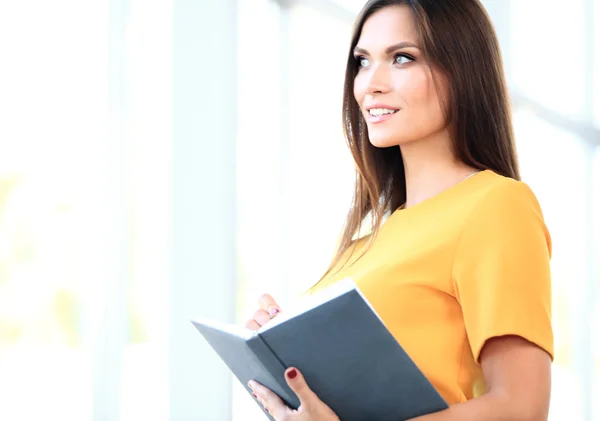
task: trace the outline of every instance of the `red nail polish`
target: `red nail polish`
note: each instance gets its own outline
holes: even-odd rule
[[[290,370],[287,374],[287,375],[289,379],[293,379],[296,378],[297,374],[297,371],[294,369]]]
[[[270,413],[268,409],[266,407],[265,410],[267,413]]]
[[[257,398],[257,395],[254,393],[251,395],[255,398]]]

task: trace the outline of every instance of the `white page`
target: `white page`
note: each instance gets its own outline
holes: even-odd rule
[[[228,323],[224,323],[214,320],[206,318],[200,318],[193,320],[196,323],[200,324],[216,329],[229,333],[245,340],[251,339],[252,337],[256,336],[256,332],[239,325],[235,324]]]

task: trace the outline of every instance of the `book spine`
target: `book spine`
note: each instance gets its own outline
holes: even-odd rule
[[[276,383],[272,390],[289,406],[296,410],[300,404],[296,395],[288,386],[284,376],[285,374],[286,366],[273,351],[258,333],[247,341],[248,347],[262,364],[264,368],[269,374],[272,380],[266,383],[271,383],[274,379]],[[258,377],[256,381],[262,383]]]

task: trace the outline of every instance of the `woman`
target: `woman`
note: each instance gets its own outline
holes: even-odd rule
[[[390,330],[451,407],[444,411],[420,417],[418,421],[547,420],[549,407],[553,335],[551,325],[550,240],[536,197],[519,178],[506,90],[498,44],[487,14],[477,0],[370,0],[359,15],[352,40],[346,75],[343,116],[345,132],[358,169],[355,197],[337,255],[315,291],[346,277],[353,278]],[[303,403],[298,410],[289,410],[275,394],[256,382],[249,383],[256,397],[277,420],[322,421],[339,419],[311,390],[295,367],[286,370],[287,381]],[[280,309],[270,296],[263,296],[260,309],[246,326],[255,329],[269,321]],[[372,220],[371,233],[357,240],[364,219]],[[385,212],[392,214],[382,223]]]

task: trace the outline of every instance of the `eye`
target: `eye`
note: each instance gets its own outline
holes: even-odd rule
[[[366,58],[363,56],[357,56],[355,58],[358,64],[359,68],[362,68],[367,67],[370,65],[370,61]]]
[[[411,62],[414,61],[414,58],[409,55],[405,54],[397,54],[394,59],[394,63],[400,65],[406,64]]]

